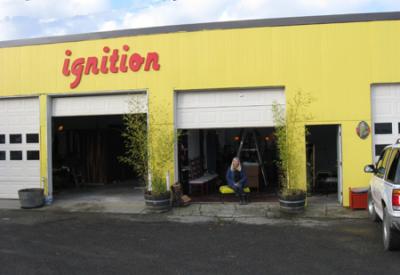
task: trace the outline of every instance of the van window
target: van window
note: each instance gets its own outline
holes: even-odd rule
[[[388,171],[386,180],[390,182],[394,183],[396,179],[396,176],[400,171],[397,169],[400,157],[400,154],[399,149],[393,149],[392,153],[389,160],[387,167],[388,167]]]
[[[376,171],[377,169],[376,176],[383,178],[385,174],[386,170],[386,166],[388,161],[389,155],[390,157],[391,148],[387,148],[389,149],[384,150],[381,155],[376,165]]]

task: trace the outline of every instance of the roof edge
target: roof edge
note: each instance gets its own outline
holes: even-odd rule
[[[191,32],[209,30],[239,29],[244,28],[276,27],[287,26],[310,25],[342,23],[364,22],[373,21],[379,21],[400,20],[400,11],[392,12],[368,13],[341,14],[295,17],[259,19],[231,21],[187,24],[130,29],[108,31],[77,34],[66,35],[13,40],[4,41],[0,41],[0,48],[15,47],[50,44],[74,42],[124,37],[144,35],[163,34],[179,32]]]

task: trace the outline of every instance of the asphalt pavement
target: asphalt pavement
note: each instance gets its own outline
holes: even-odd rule
[[[118,214],[15,210],[0,210],[0,274],[191,274],[398,274],[398,265],[400,258],[400,252],[383,252],[381,240],[381,225],[365,219],[272,219],[260,225],[221,220],[200,222],[173,222],[161,219],[153,215],[126,215]]]

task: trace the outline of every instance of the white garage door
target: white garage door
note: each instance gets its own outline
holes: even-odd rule
[[[372,116],[373,148],[374,156],[377,156],[386,145],[395,143],[400,136],[400,86],[399,84],[392,84],[388,85],[374,85],[372,88]]]
[[[272,106],[273,101],[283,105],[285,104],[284,88],[276,88],[276,89],[220,91],[177,92],[176,97],[176,124],[179,129],[223,128],[248,127],[269,127],[273,126]]]
[[[0,99],[0,198],[18,198],[17,190],[24,188],[40,187],[39,134],[40,127],[39,110],[39,102],[38,98],[26,98],[22,99]]]
[[[124,114],[134,110],[134,112],[143,113],[147,113],[147,99],[145,93],[137,93],[133,94],[126,94],[104,95],[71,96],[67,97],[53,98],[52,103],[52,115],[57,117],[66,116],[79,116],[102,115],[113,115]]]

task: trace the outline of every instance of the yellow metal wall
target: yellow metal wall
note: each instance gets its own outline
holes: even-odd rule
[[[344,206],[348,205],[348,187],[366,186],[370,177],[362,172],[364,164],[371,162],[371,137],[365,140],[358,139],[355,129],[359,121],[364,120],[371,124],[370,85],[374,83],[400,82],[400,35],[400,21],[376,21],[374,22],[330,24],[227,30],[219,30],[151,35],[34,46],[29,46],[0,49],[0,96],[65,93],[74,94],[84,92],[142,89],[146,89],[149,94],[149,112],[156,106],[173,105],[173,91],[190,89],[284,86],[287,100],[298,90],[311,93],[316,100],[311,108],[314,119],[306,124],[342,124],[343,148]],[[159,52],[161,67],[160,71],[83,76],[81,83],[75,90],[69,90],[69,84],[74,77],[64,77],[61,72],[66,48],[73,51],[72,59],[79,57],[96,56],[100,57],[104,46],[121,49],[123,44],[128,44],[132,50],[144,54],[150,51]],[[161,123],[173,123],[173,107],[165,109],[166,115],[159,118]],[[42,106],[42,123],[41,132],[43,136],[46,127],[45,118],[46,107]],[[42,158],[42,174],[47,169],[46,158]],[[47,156],[43,143],[41,156]],[[42,96],[41,104],[46,103]]]

